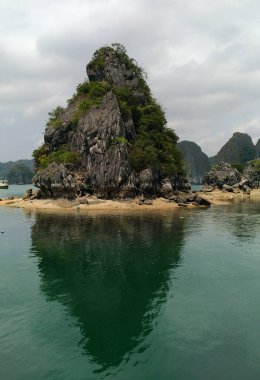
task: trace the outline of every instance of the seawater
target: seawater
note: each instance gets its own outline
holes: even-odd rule
[[[55,214],[30,212],[19,209],[0,208],[0,276],[0,379],[25,380],[40,380],[153,379],[258,380],[260,376],[260,302],[260,204],[252,201],[206,209],[180,210],[170,212],[136,213],[131,215],[122,213]]]
[[[34,190],[36,190],[36,188],[34,185],[28,184],[26,185],[9,185],[8,189],[0,189],[0,198],[3,199],[7,198],[11,196],[20,197],[24,195],[26,191],[30,188]]]

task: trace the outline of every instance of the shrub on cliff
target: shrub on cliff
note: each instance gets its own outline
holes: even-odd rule
[[[80,162],[80,156],[78,152],[72,152],[68,150],[66,146],[61,146],[60,150],[54,151],[49,154],[47,154],[45,145],[44,144],[39,148],[35,150],[34,149],[33,156],[38,170],[46,168],[48,165],[54,162],[60,164],[58,163],[68,164],[66,163],[79,164]]]
[[[64,112],[64,109],[61,107],[59,106],[50,112],[49,113],[49,119],[47,122],[47,126],[51,126],[55,128],[58,128],[62,126],[62,118],[61,118]]]
[[[255,173],[260,174],[260,159],[257,159],[250,162],[250,163]]]

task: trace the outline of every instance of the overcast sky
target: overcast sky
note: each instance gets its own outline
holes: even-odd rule
[[[260,135],[260,2],[255,0],[94,0],[0,0],[0,139],[0,162],[31,157],[32,151],[42,143],[44,130],[49,111],[59,105],[66,106],[66,101],[75,91],[75,86],[86,78],[85,67],[96,48],[115,42],[124,44],[129,55],[138,61],[148,74],[148,81],[154,95],[165,109],[169,126],[175,130],[181,140],[195,141],[207,155],[214,155],[235,131],[248,132],[255,143]]]

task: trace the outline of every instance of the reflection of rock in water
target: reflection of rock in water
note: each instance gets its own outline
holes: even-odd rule
[[[214,219],[214,223],[221,226],[225,231],[228,231],[241,241],[250,241],[260,234],[260,217],[259,219],[260,212],[260,203],[256,201],[250,200],[249,199],[242,202],[234,202],[228,207],[223,208],[219,210],[216,209],[214,213],[211,213]],[[232,210],[229,209],[232,208]]]
[[[260,202],[244,202],[236,205],[236,213],[233,218],[233,223],[231,223],[232,231],[240,240],[249,241],[256,238],[256,236],[259,236],[260,230],[260,223],[259,225],[260,219],[259,217],[260,213]]]
[[[140,216],[109,216],[105,215],[89,216],[57,215],[53,216],[37,214],[35,223],[32,229],[32,237],[33,251],[39,258],[39,266],[42,283],[42,290],[50,300],[57,299],[65,305],[78,322],[82,333],[82,344],[84,351],[92,356],[96,363],[104,368],[119,364],[125,355],[134,349],[152,329],[155,318],[167,294],[169,275],[169,269],[178,264],[182,239],[182,225],[183,221],[173,216]]]

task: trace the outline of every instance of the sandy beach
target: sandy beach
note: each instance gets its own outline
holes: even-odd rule
[[[13,199],[2,199],[0,202],[0,207],[8,207],[21,208],[40,211],[40,210],[61,211],[106,211],[120,210],[125,211],[141,211],[172,210],[181,208],[177,203],[168,201],[167,199],[161,198],[154,199],[151,205],[139,204],[138,198],[127,201],[111,200],[93,199],[89,199],[87,204],[81,203],[82,199],[77,199],[73,201],[69,201],[65,199],[47,199],[25,200],[22,198],[15,198]],[[218,191],[207,193],[198,192],[198,195],[203,197],[209,201],[213,205],[227,205],[232,202],[243,201],[250,199],[251,200],[260,201],[260,189],[251,190],[251,195],[246,195],[242,193],[237,194]],[[193,208],[200,207],[191,203],[186,206],[186,208]]]
[[[73,201],[69,201],[65,199],[47,199],[25,200],[21,198],[16,198],[12,200],[7,199],[3,199],[0,203],[0,207],[9,207],[22,208],[34,210],[67,211],[71,210],[80,211],[99,211],[128,210],[134,211],[139,210],[165,210],[176,209],[180,207],[174,202],[170,203],[165,199],[161,198],[153,200],[153,205],[138,205],[138,198],[130,201],[124,201],[102,200],[101,199],[94,201],[89,204],[82,204],[77,200]],[[196,207],[191,205],[190,205],[187,207]]]
[[[221,190],[216,190],[208,193],[204,192],[198,192],[199,195],[202,196],[209,201],[213,205],[222,205],[229,204],[234,201],[236,202],[240,201],[251,200],[256,201],[260,200],[260,189],[252,189],[250,195],[240,192],[241,193],[224,192]]]

